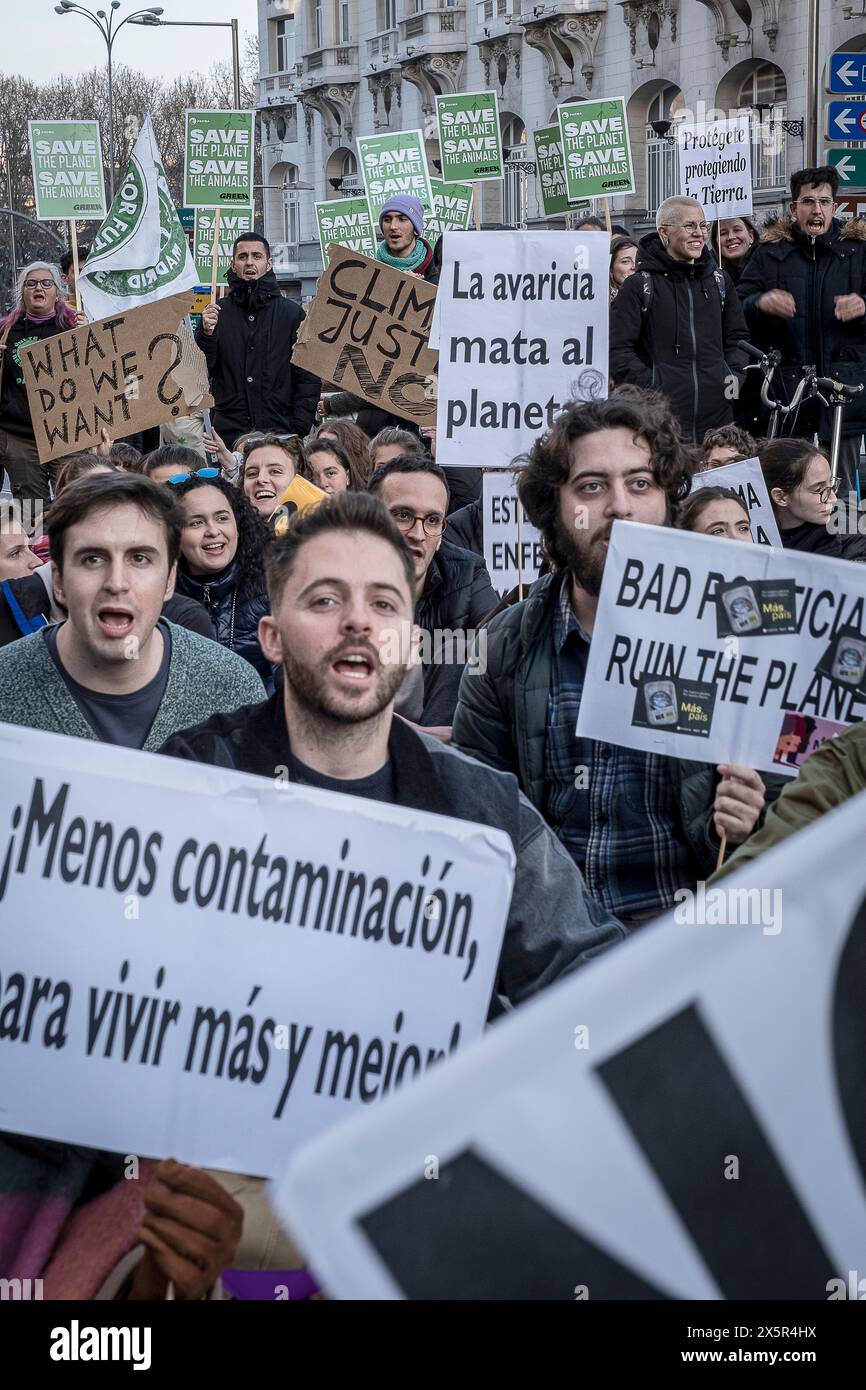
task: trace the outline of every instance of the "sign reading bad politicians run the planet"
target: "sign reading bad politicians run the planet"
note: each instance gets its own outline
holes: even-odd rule
[[[253,188],[255,112],[249,111],[220,111],[187,109],[185,113],[185,159],[183,204],[193,207],[227,208],[231,206],[250,207],[254,204]]]
[[[866,718],[866,568],[848,561],[630,522],[613,523],[577,724],[577,735],[657,754],[712,763],[738,763],[763,771],[797,774],[790,761],[791,714],[803,716],[803,734],[821,720],[844,726]]]
[[[567,197],[571,202],[592,197],[626,194],[635,192],[633,168],[624,98],[610,98],[596,101],[566,103],[558,107],[558,119],[562,138]]]
[[[28,122],[35,197],[35,215],[38,220],[105,218],[106,208],[99,126],[97,121],[58,120],[54,121],[32,120]]]
[[[438,95],[436,101],[443,180],[447,182],[463,181],[471,182],[503,178],[502,148],[496,94],[492,91]]]
[[[374,224],[378,224],[381,208],[391,198],[400,194],[413,196],[420,199],[426,220],[433,215],[433,203],[423,135],[420,129],[396,133],[358,137],[357,142],[362,174]]]

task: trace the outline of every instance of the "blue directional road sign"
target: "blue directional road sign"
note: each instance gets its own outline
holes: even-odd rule
[[[852,53],[844,52],[832,55],[830,61],[830,71],[829,88],[830,92],[852,95],[866,95],[866,53]]]
[[[827,139],[832,140],[866,141],[866,103],[859,103],[851,101],[834,101],[827,104]]]

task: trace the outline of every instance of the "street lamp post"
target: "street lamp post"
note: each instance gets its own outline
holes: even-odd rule
[[[107,50],[108,105],[109,160],[109,176],[110,200],[113,201],[115,189],[115,162],[112,59],[113,44],[120,30],[128,22],[142,22],[142,17],[151,16],[149,22],[155,21],[162,12],[162,7],[152,7],[134,12],[114,26],[115,13],[120,7],[120,0],[110,0],[110,14],[101,8],[94,13],[72,0],[60,0],[54,11],[59,15],[70,14],[79,14],[88,18],[97,28],[105,41]]]
[[[144,27],[222,27],[231,29],[233,84],[235,109],[240,109],[241,104],[238,23],[236,18],[226,21],[172,21],[159,18],[163,11],[159,9],[158,11],[146,11],[137,16],[130,16],[131,21]]]

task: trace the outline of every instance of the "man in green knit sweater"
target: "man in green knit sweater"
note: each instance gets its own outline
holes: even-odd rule
[[[0,721],[145,750],[157,750],[175,731],[266,697],[259,675],[244,659],[211,640],[161,619],[161,606],[172,593],[184,517],[171,490],[137,474],[92,474],[69,486],[53,504],[48,517],[54,592],[68,613],[67,621],[40,629],[0,649]]]

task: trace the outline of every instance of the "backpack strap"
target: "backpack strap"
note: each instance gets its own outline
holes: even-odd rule
[[[32,616],[27,616],[12,589],[10,580],[5,580],[0,585],[0,590],[5,598],[12,616],[22,635],[27,636],[48,625],[48,618],[44,612],[38,611]]]

